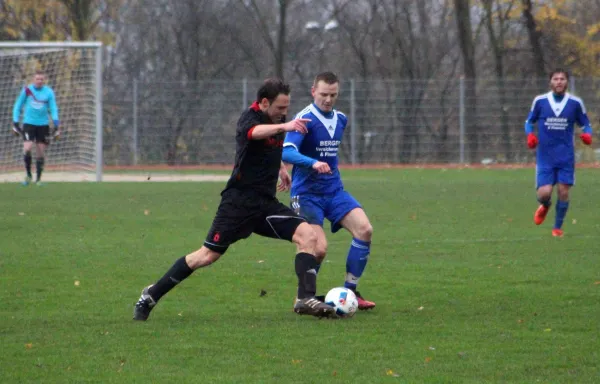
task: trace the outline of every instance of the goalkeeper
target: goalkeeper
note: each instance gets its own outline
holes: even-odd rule
[[[60,134],[58,110],[54,92],[51,87],[45,85],[46,79],[46,74],[42,71],[36,71],[34,76],[33,83],[23,88],[20,93],[14,105],[13,112],[13,134],[23,137],[24,143],[23,147],[26,175],[23,185],[29,185],[32,180],[31,166],[32,162],[32,149],[34,142],[36,145],[36,184],[41,186],[41,177],[44,166],[45,151],[50,142],[50,138],[49,113],[53,121],[55,139],[59,138]],[[20,126],[20,115],[24,108],[23,127]]]

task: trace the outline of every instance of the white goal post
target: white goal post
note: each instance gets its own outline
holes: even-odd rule
[[[102,83],[102,42],[0,42],[0,154],[0,181],[22,181],[25,174],[23,162],[22,138],[12,135],[13,107],[21,89],[31,83],[36,70],[41,70],[46,73],[47,83],[55,91],[62,134],[59,140],[52,140],[46,151],[45,169],[42,178],[47,181],[102,181],[103,168]],[[34,160],[36,155],[34,147],[32,154]],[[35,159],[32,172],[35,176]]]

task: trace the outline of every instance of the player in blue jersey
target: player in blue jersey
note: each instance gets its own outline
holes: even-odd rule
[[[372,226],[362,207],[344,188],[338,167],[338,152],[347,122],[347,116],[333,108],[337,99],[339,90],[339,81],[335,73],[325,72],[316,76],[312,88],[313,103],[297,114],[296,118],[306,118],[311,120],[307,125],[308,132],[304,135],[294,132],[287,133],[284,143],[283,161],[294,165],[292,170],[291,205],[299,213],[306,218],[318,235],[316,254],[320,264],[326,256],[327,242],[323,226],[325,217],[331,222],[333,234],[344,227],[353,237],[347,257],[345,286],[356,293],[360,310],[375,308],[375,303],[364,299],[357,290],[357,284],[365,269],[370,252],[372,233]]]
[[[51,87],[45,85],[46,77],[44,71],[36,71],[33,83],[23,88],[20,93],[14,105],[13,112],[13,134],[23,137],[24,143],[23,147],[26,175],[23,185],[31,184],[32,178],[31,170],[32,158],[31,153],[34,142],[36,146],[36,181],[37,185],[41,185],[41,177],[44,166],[45,158],[45,150],[50,141],[50,128],[48,115],[50,114],[53,121],[55,140],[60,136],[58,109],[54,93]],[[20,123],[21,112],[24,108],[22,129]]]
[[[585,145],[592,145],[592,131],[583,101],[567,92],[569,78],[568,71],[561,69],[557,69],[550,74],[550,92],[537,96],[534,100],[525,124],[525,129],[528,147],[532,149],[537,147],[536,158],[536,180],[537,198],[540,204],[534,215],[534,222],[538,225],[542,224],[551,206],[551,199],[554,185],[557,185],[557,198],[555,223],[551,234],[556,237],[563,237],[562,227],[569,205],[569,190],[575,182],[574,122],[583,128],[580,138]],[[534,134],[536,122],[538,135]]]

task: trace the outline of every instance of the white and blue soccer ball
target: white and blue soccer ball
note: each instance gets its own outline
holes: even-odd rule
[[[358,306],[358,302],[356,296],[353,291],[347,288],[343,287],[337,287],[330,290],[325,297],[325,303],[335,308],[337,315],[341,317],[350,317],[354,315],[357,310]]]

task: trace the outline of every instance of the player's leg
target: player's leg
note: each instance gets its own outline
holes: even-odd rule
[[[26,172],[26,176],[23,185],[27,185],[31,182],[32,178],[31,168],[32,160],[31,152],[33,147],[34,141],[33,141],[35,133],[32,126],[28,124],[23,124],[23,145],[24,163]]]
[[[562,237],[564,233],[562,229],[563,222],[569,207],[569,192],[572,185],[574,185],[575,180],[574,173],[575,172],[574,168],[562,168],[558,170],[557,198],[556,208],[555,223],[551,234],[556,237]]]
[[[223,196],[214,220],[202,247],[198,250],[176,260],[169,270],[155,283],[145,288],[134,308],[134,320],[146,320],[156,304],[163,296],[188,277],[197,269],[205,267],[217,261],[227,250],[229,246],[238,240],[248,237],[252,232],[253,221],[258,215],[253,215],[234,201],[238,197]]]
[[[41,186],[41,178],[44,167],[45,161],[45,153],[46,149],[49,144],[50,140],[49,130],[49,126],[36,126],[36,136],[35,140],[36,146],[36,183]]]
[[[323,203],[325,199],[318,195],[304,195],[300,196],[292,196],[290,206],[294,211],[295,213],[303,217],[313,228],[317,235],[317,242],[315,250],[315,256],[319,264],[316,269],[317,273],[319,272],[322,263],[326,256],[328,246],[326,236],[323,227],[325,213]]]
[[[534,223],[538,225],[542,224],[544,221],[551,205],[551,198],[553,190],[553,186],[556,182],[556,173],[555,169],[548,167],[542,167],[536,166],[536,191],[537,199],[540,204],[534,214]]]
[[[337,317],[334,309],[315,298],[317,287],[317,270],[319,263],[315,255],[317,243],[317,235],[312,225],[308,224],[305,219],[286,206],[274,200],[272,203],[265,205],[264,210],[265,215],[264,220],[255,227],[254,232],[263,236],[291,241],[295,243],[297,247],[295,262],[295,269],[298,280],[297,298],[294,307],[294,311],[299,314],[307,314],[319,317]]]
[[[363,274],[368,262],[373,230],[372,226],[365,212],[357,201],[348,193],[348,192],[344,191],[339,193],[332,199],[327,211],[327,218],[331,220],[332,224],[332,231],[335,232],[342,227],[349,231],[353,237],[348,251],[346,263],[346,274],[344,286],[355,292],[359,303],[359,309],[370,309],[375,307],[375,303],[364,298],[357,289],[358,282]]]

